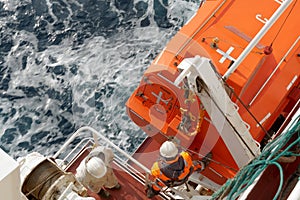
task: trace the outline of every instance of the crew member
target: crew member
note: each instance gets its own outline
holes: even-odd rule
[[[82,161],[79,166],[76,170],[76,176],[77,180],[81,182],[84,186],[92,191],[92,192],[97,193],[102,197],[109,198],[110,196],[109,192],[104,188],[113,189],[120,189],[120,185],[112,169],[111,164],[113,160],[114,155],[111,149],[106,147],[98,146],[92,150],[88,156],[84,159]]]
[[[188,179],[191,174],[195,171],[200,171],[204,170],[205,166],[205,162],[201,161],[193,161],[189,153],[185,151],[180,152],[176,145],[171,141],[165,141],[160,148],[160,159],[153,164],[151,171],[152,178],[154,179],[152,183],[147,185],[147,198],[151,198],[158,194],[161,189],[166,186],[171,187],[178,186],[185,183]]]

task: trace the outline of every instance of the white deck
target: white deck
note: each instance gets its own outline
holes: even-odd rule
[[[26,200],[27,198],[23,195],[21,194],[20,177],[20,168],[18,162],[16,161],[7,154],[1,149],[0,150],[0,189],[1,199],[10,200]]]

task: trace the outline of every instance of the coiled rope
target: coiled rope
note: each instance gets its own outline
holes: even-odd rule
[[[278,159],[282,157],[300,156],[299,152],[294,152],[290,149],[297,146],[300,147],[300,115],[292,123],[292,124],[288,130],[280,135],[271,142],[266,145],[261,154],[256,158],[249,164],[240,170],[236,176],[233,179],[229,179],[218,191],[214,193],[211,199],[215,200],[224,198],[226,196],[227,199],[237,199],[254,181],[269,165],[274,165],[278,168],[280,177],[280,182],[276,193],[272,200],[276,200],[279,196],[283,186],[284,179],[282,166],[279,164]],[[297,138],[284,149],[283,148],[290,140],[294,135]]]

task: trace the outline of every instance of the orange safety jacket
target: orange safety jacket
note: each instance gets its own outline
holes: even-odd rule
[[[172,187],[180,185],[186,182],[188,178],[193,172],[194,171],[201,167],[201,165],[197,164],[199,165],[194,166],[191,156],[186,152],[181,152],[176,162],[168,163],[164,161],[158,161],[153,164],[151,171],[152,176],[155,178],[153,185],[152,183],[152,188],[156,191],[160,191],[164,186]]]

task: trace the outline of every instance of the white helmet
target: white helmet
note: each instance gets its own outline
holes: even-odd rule
[[[178,153],[178,149],[174,143],[170,141],[167,141],[163,143],[160,148],[160,155],[165,158],[169,159],[170,158],[174,158],[176,157]]]
[[[90,174],[96,178],[100,178],[104,176],[106,174],[107,170],[107,169],[103,161],[99,158],[94,156],[95,157],[90,158],[86,164],[86,168],[89,174]]]

